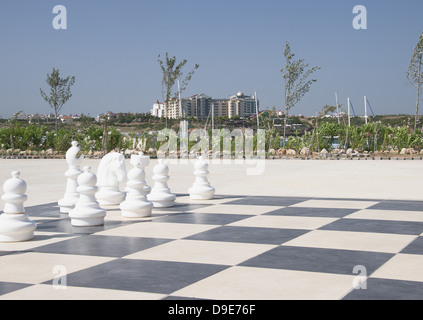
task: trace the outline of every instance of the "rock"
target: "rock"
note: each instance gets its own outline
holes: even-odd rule
[[[282,148],[278,150],[278,155],[286,155],[286,149]]]
[[[309,148],[305,147],[303,147],[300,151],[300,155],[308,155],[309,153]]]
[[[296,151],[292,149],[288,149],[287,151],[286,149],[286,155],[292,155],[290,156],[296,155]]]

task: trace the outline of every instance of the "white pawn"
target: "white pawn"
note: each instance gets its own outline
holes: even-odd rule
[[[169,178],[168,174],[169,170],[167,165],[163,163],[163,159],[159,159],[159,163],[155,166],[153,170],[154,176],[152,177],[155,182],[150,194],[146,198],[153,203],[154,208],[165,208],[174,206],[176,198],[176,195],[171,193],[168,187],[167,182]]]
[[[215,190],[210,184],[207,178],[208,172],[208,163],[204,160],[201,155],[194,165],[195,170],[194,174],[196,177],[195,181],[191,188],[188,191],[192,200],[208,200],[213,198]]]
[[[27,195],[25,194],[27,187],[25,180],[19,179],[21,173],[15,170],[12,174],[12,178],[8,180],[4,183],[3,189],[5,193],[2,197],[2,199],[5,203],[4,212],[0,217],[0,242],[14,242],[27,241],[33,239],[36,228],[36,224],[29,219],[25,211],[23,203],[27,200]]]
[[[143,156],[143,152],[138,155],[132,155],[130,161],[133,168],[128,172],[127,193],[126,200],[119,205],[122,212],[122,216],[128,218],[149,217],[152,213],[153,203],[149,202],[146,197],[149,188],[145,182],[145,173],[144,169],[148,164],[151,159],[147,156]]]
[[[61,213],[69,213],[70,210],[74,208],[77,201],[79,197],[79,193],[76,190],[78,186],[77,179],[82,172],[80,169],[81,164],[84,158],[84,155],[82,155],[78,158],[76,157],[80,150],[78,146],[78,142],[72,141],[72,147],[66,152],[66,160],[68,164],[69,168],[65,175],[67,178],[67,185],[66,190],[64,196],[58,203]]]
[[[95,197],[98,187],[96,186],[97,178],[95,174],[91,173],[91,167],[84,167],[84,172],[79,176],[77,181],[79,185],[77,189],[80,195],[74,209],[69,212],[69,216],[71,219],[71,225],[81,227],[90,226],[99,226],[104,224],[104,218],[106,215],[106,211],[100,207],[99,203]]]

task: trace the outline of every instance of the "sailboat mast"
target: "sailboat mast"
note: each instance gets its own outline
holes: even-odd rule
[[[367,108],[367,98],[368,97],[364,96],[364,100],[365,112],[365,122],[367,125],[368,121]]]
[[[182,110],[181,93],[180,88],[180,84],[179,80],[177,80],[178,84],[178,88],[179,102],[179,108],[180,118],[182,118],[183,117]]]
[[[338,99],[338,95],[339,94],[335,93],[336,101],[336,107],[338,120],[338,124],[340,124],[340,113]]]
[[[259,118],[258,103],[257,98],[257,94],[255,91],[255,106],[256,110],[257,126],[257,131],[259,128]]]

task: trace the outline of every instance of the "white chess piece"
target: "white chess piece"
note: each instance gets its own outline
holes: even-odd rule
[[[82,172],[80,168],[85,155],[81,155],[78,159],[76,155],[80,152],[80,148],[78,146],[78,142],[72,141],[72,147],[66,152],[66,160],[69,167],[65,174],[67,178],[67,183],[66,190],[64,196],[58,203],[61,213],[69,213],[70,210],[74,208],[77,201],[79,197],[79,194],[76,190],[78,186],[77,179]]]
[[[168,173],[169,169],[167,165],[163,162],[163,159],[159,159],[158,164],[154,167],[153,172],[154,173],[153,178],[154,182],[155,182],[150,194],[147,197],[148,200],[154,204],[154,208],[165,208],[174,206],[174,203],[176,199],[176,195],[172,194],[169,189],[167,183],[169,179]]]
[[[147,184],[145,182],[145,173],[144,169],[148,164],[151,159],[147,156],[143,156],[143,152],[138,155],[131,155],[131,164],[133,167],[128,173],[127,190],[126,188],[127,193],[126,200],[120,204],[122,216],[129,218],[148,217],[152,214],[153,203],[147,200],[146,195],[148,192]]]
[[[195,170],[194,173],[195,177],[195,181],[192,186],[188,191],[191,199],[196,200],[208,200],[213,198],[215,190],[210,184],[206,176],[209,174],[208,168],[208,164],[201,155],[194,165]]]
[[[96,185],[97,181],[96,175],[90,172],[92,168],[88,166],[84,167],[84,171],[78,178],[78,186],[77,190],[80,195],[74,209],[69,212],[69,216],[71,219],[71,225],[80,227],[91,226],[99,226],[104,224],[104,218],[106,215],[106,211],[100,207],[98,202],[95,197],[95,194],[98,189]]]
[[[112,152],[103,157],[99,165],[97,173],[99,191],[95,195],[101,206],[113,206],[118,205],[124,201],[126,194],[120,191],[120,183],[126,182],[127,177],[124,154]]]
[[[4,183],[3,190],[5,192],[1,199],[5,202],[4,213],[0,215],[0,242],[14,242],[27,241],[33,239],[36,228],[36,224],[29,219],[25,211],[23,203],[27,200],[27,195],[25,194],[27,187],[26,182],[19,178],[21,173],[15,170],[12,174],[12,178],[8,180]]]

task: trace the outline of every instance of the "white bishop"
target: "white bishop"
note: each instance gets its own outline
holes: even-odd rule
[[[84,158],[84,154],[77,158],[77,154],[80,152],[80,148],[78,146],[78,142],[72,141],[72,147],[66,152],[66,160],[69,167],[65,174],[67,178],[67,183],[66,190],[64,196],[58,203],[61,213],[69,213],[70,210],[74,208],[77,201],[79,197],[79,193],[76,190],[78,186],[77,179],[82,172],[80,169],[81,164]]]

